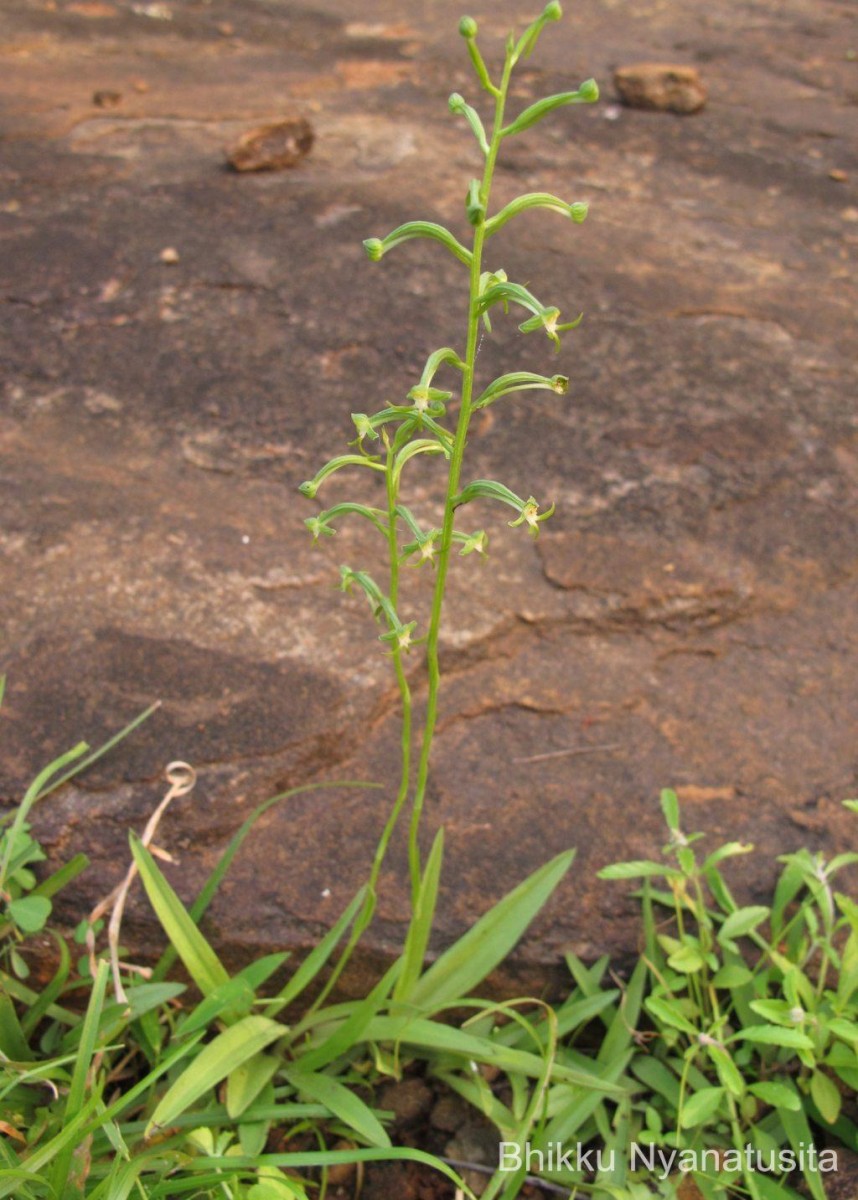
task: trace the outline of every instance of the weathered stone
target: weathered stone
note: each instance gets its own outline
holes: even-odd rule
[[[120,105],[122,101],[122,93],[116,90],[104,89],[99,89],[93,93],[92,101],[94,106],[101,108],[114,108]]]
[[[694,67],[679,65],[647,62],[628,65],[616,69],[614,73],[614,83],[624,103],[630,107],[648,110],[667,111],[685,115],[695,113],[704,107],[707,99],[707,91]]]
[[[245,132],[226,153],[231,166],[238,172],[282,170],[296,166],[311,150],[315,136],[310,124],[305,118],[297,118],[265,125]]]
[[[359,243],[418,215],[465,228],[461,197],[477,160],[468,132],[451,126],[444,95],[470,87],[452,0],[409,14],[409,52],[381,15],[344,0],[331,7],[172,6],[172,21],[147,20],[118,4],[100,21],[10,0],[0,14],[5,142],[0,156],[1,608],[6,673],[0,795],[11,802],[42,765],[83,737],[96,745],[158,697],[163,706],[136,734],[34,813],[54,862],[83,849],[94,864],[56,910],[70,928],[125,873],[128,828],[140,830],[164,791],[163,768],[172,757],[192,761],[199,784],[167,812],[158,838],[179,862],[164,868],[182,897],[192,898],[253,806],[298,784],[326,784],[274,804],[242,848],[206,921],[225,961],[314,943],[364,881],[397,784],[399,719],[389,661],[364,603],[335,590],[340,563],[383,569],[373,534],[345,521],[331,544],[312,550],[297,485],[353,436],[348,413],[405,395],[432,348],[461,338],[462,272],[435,247],[411,243],[374,268]],[[594,878],[606,861],[657,856],[664,841],[658,789],[677,787],[689,829],[759,847],[727,868],[737,895],[765,904],[777,854],[807,844],[826,855],[855,846],[855,818],[838,801],[855,793],[854,714],[858,705],[858,491],[855,206],[829,169],[855,171],[853,65],[832,55],[818,79],[807,64],[837,23],[810,0],[769,7],[739,34],[729,4],[695,0],[630,14],[628,6],[592,5],[545,35],[515,105],[631,58],[682,42],[730,100],[692,124],[648,120],[630,109],[565,109],[506,146],[498,199],[536,188],[591,202],[585,227],[526,215],[492,258],[584,321],[559,356],[500,316],[479,350],[480,379],[522,367],[571,375],[569,397],[529,395],[477,413],[470,430],[467,470],[558,506],[535,544],[487,504],[462,513],[491,536],[489,563],[455,560],[442,649],[445,683],[426,813],[426,845],[441,821],[448,831],[433,952],[454,939],[510,887],[561,847],[578,846],[575,867],[498,981],[516,994],[564,985],[563,948],[627,961],[638,945],[638,912],[626,889]],[[301,171],[239,176],[221,169],[224,143],[282,111],[308,111],[319,138]],[[383,874],[377,916],[345,989],[361,990],[400,947],[409,903],[406,845],[400,831]],[[122,940],[137,957],[159,943],[157,923],[137,886],[129,900]],[[437,464],[414,462],[412,506],[430,523],[438,522]],[[483,46],[495,57],[521,0],[497,0]],[[108,53],[123,115],[92,110]],[[425,604],[433,582],[427,572],[403,571],[408,606]],[[380,781],[381,791],[335,786],[341,780]],[[329,502],[352,493],[332,479]],[[158,261],[173,245],[181,265]],[[217,30],[229,19],[241,40]]]

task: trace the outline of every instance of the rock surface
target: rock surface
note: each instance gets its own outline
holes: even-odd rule
[[[2,153],[0,157],[0,299],[3,666],[7,672],[0,796],[12,802],[39,767],[82,737],[95,744],[157,698],[163,706],[132,738],[40,809],[39,826],[55,859],[84,848],[94,862],[66,915],[70,925],[125,873],[128,827],[140,829],[164,790],[163,766],[179,757],[198,768],[198,788],[170,809],[158,837],[180,860],[167,874],[190,899],[241,821],[266,797],[305,783],[329,782],[273,806],[237,858],[206,926],[228,960],[313,941],[363,881],[395,787],[399,729],[389,665],[362,602],[334,591],[339,563],[378,569],[378,547],[354,524],[314,552],[301,522],[315,510],[295,489],[352,436],[348,413],[406,394],[430,351],[461,336],[463,276],[436,246],[411,243],[373,267],[360,243],[416,216],[464,226],[463,199],[478,158],[467,130],[446,109],[452,89],[478,103],[451,0],[407,12],[383,0],[299,4],[6,1],[0,14]],[[584,321],[559,356],[500,317],[481,348],[480,369],[561,370],[573,379],[569,396],[505,401],[474,420],[468,470],[558,505],[537,543],[486,507],[475,518],[491,533],[490,563],[456,562],[443,655],[446,681],[425,835],[445,823],[448,845],[435,946],[445,945],[512,885],[562,847],[578,846],[575,870],[515,955],[508,986],[541,988],[568,944],[585,956],[635,951],[637,910],[623,887],[595,881],[603,863],[655,854],[664,841],[656,796],[663,785],[681,788],[688,826],[717,840],[752,839],[761,851],[732,870],[739,895],[764,900],[776,854],[805,844],[829,854],[855,844],[855,823],[838,802],[856,791],[858,443],[854,252],[857,239],[855,11],[844,2],[644,4],[584,0],[545,37],[517,83],[516,106],[643,56],[703,65],[711,99],[692,123],[605,104],[562,111],[508,147],[496,199],[536,189],[591,203],[584,227],[530,213],[497,240],[496,262]],[[291,172],[238,175],[223,168],[223,145],[288,111],[306,112],[318,135],[312,154]],[[395,840],[362,968],[372,973],[402,939],[407,893],[403,839]],[[481,23],[481,45],[492,62],[522,4],[499,0]],[[159,937],[145,900],[130,900],[124,936],[133,951]],[[431,463],[419,464],[414,507],[438,519]],[[415,612],[432,581],[407,571]],[[121,92],[120,109],[93,109],[95,91]],[[381,781],[383,792],[334,786],[354,779]]]

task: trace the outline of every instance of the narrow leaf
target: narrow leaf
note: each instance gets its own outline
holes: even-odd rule
[[[229,980],[229,975],[206,940],[138,837],[133,832],[130,836],[131,849],[148,897],[166,933],[196,985],[205,996]]]
[[[467,994],[478,984],[506,957],[554,891],[568,870],[574,857],[574,850],[558,856],[539,869],[492,908],[456,943],[443,953],[415,985],[410,996],[410,1003],[419,1008],[436,1010]]]
[[[157,1106],[146,1128],[147,1138],[159,1127],[169,1126],[172,1121],[239,1067],[263,1049],[285,1034],[284,1026],[266,1017],[252,1014],[231,1026],[206,1045],[170,1088]]]
[[[337,1080],[320,1073],[305,1073],[296,1068],[287,1068],[283,1074],[301,1095],[323,1104],[361,1138],[374,1146],[387,1148],[391,1146],[389,1137],[373,1112],[358,1096]]]

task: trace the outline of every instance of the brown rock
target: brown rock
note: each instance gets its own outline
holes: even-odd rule
[[[279,170],[294,167],[309,153],[314,141],[314,134],[309,122],[304,118],[294,118],[247,130],[227,152],[228,162],[237,171]]]
[[[656,63],[638,63],[619,68],[614,72],[614,83],[624,103],[630,107],[648,110],[667,111],[685,115],[699,111],[706,104],[707,92],[696,69],[690,66]]]
[[[118,91],[106,89],[101,89],[94,92],[92,99],[93,105],[100,108],[115,108],[122,102],[122,93]]]

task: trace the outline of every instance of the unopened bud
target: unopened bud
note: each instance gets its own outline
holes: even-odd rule
[[[570,218],[576,223],[581,223],[587,218],[589,205],[585,202],[575,202],[570,205]]]
[[[471,16],[463,16],[459,23],[458,29],[461,36],[469,40],[475,38],[477,33],[477,23]]]
[[[599,100],[599,89],[595,79],[590,78],[580,84],[578,91],[579,95],[583,101],[591,103]]]
[[[384,253],[384,247],[382,241],[377,238],[371,238],[363,241],[363,245],[369,259],[374,262],[380,261]]]
[[[557,21],[561,19],[562,15],[562,8],[558,0],[551,0],[544,9],[542,15],[545,20]]]
[[[465,102],[463,97],[458,93],[453,93],[449,98],[448,104],[451,112],[456,113],[460,113],[464,111],[465,107]]]

